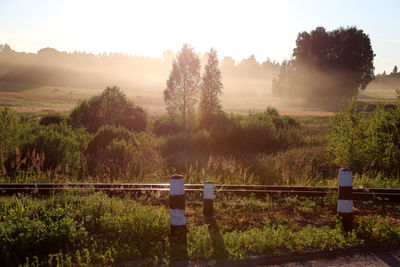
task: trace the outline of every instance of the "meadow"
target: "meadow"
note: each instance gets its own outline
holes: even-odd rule
[[[178,118],[166,116],[161,110],[163,105],[153,101],[157,96],[126,94],[116,87],[103,90],[86,90],[74,88],[32,87],[21,85],[12,92],[4,88],[0,93],[3,108],[0,112],[0,183],[122,182],[135,183],[168,183],[170,174],[181,173],[185,175],[185,183],[201,183],[209,180],[217,184],[255,184],[337,186],[337,175],[339,167],[350,166],[354,171],[353,186],[400,188],[398,156],[399,152],[398,136],[400,108],[393,99],[391,109],[379,104],[373,112],[358,111],[356,100],[342,105],[337,113],[309,108],[305,110],[297,106],[278,109],[260,104],[259,108],[247,109],[233,104],[242,102],[240,97],[229,100],[237,109],[227,110],[219,117],[217,123],[208,129],[201,129],[195,117],[190,121],[187,132],[183,132]],[[160,194],[134,199],[129,197],[115,198],[89,190],[56,194],[46,198],[29,195],[0,196],[0,266],[107,266],[125,263],[139,265],[169,264],[179,260],[240,259],[255,255],[283,255],[335,250],[356,246],[360,247],[381,244],[397,244],[400,239],[400,206],[378,200],[368,201],[355,201],[355,228],[351,233],[344,232],[336,212],[337,195],[332,193],[323,198],[277,197],[261,199],[216,195],[213,218],[202,217],[202,195],[186,195],[187,243],[184,247],[171,241],[168,211],[168,195]]]
[[[388,245],[395,244],[400,238],[399,206],[378,202],[360,201],[355,204],[355,229],[348,233],[344,232],[339,219],[336,215],[336,201],[335,194],[320,199],[289,197],[284,198],[278,197],[262,199],[229,197],[216,199],[214,218],[207,218],[198,215],[202,213],[202,203],[201,196],[187,196],[186,215],[188,222],[186,247],[175,243],[169,238],[168,196],[159,195],[133,200],[129,198],[113,198],[100,193],[89,192],[72,192],[55,195],[45,199],[28,196],[0,197],[0,248],[0,264],[10,266],[110,266],[124,263],[137,266],[146,266],[158,263],[169,263],[185,259],[242,259],[254,254],[275,255],[297,254],[382,244]]]
[[[28,84],[4,83],[0,85],[0,105],[10,108],[9,115],[2,115],[14,117],[14,136],[22,135],[25,140],[3,140],[2,168],[8,169],[8,175],[0,175],[2,182],[54,182],[77,181],[100,182],[167,182],[169,173],[178,172],[185,174],[187,183],[195,183],[210,180],[216,183],[239,184],[270,184],[332,186],[336,185],[337,170],[341,167],[335,159],[335,154],[327,150],[334,112],[313,108],[304,108],[298,105],[287,106],[267,95],[258,97],[226,96],[221,100],[226,110],[224,119],[219,122],[220,126],[207,130],[199,130],[195,117],[191,123],[192,131],[189,135],[179,133],[179,121],[167,117],[163,111],[165,105],[156,93],[142,94],[138,92],[127,91],[126,96],[127,101],[133,101],[137,107],[143,107],[148,117],[146,127],[142,133],[135,133],[127,139],[116,138],[132,145],[128,145],[137,152],[126,150],[124,159],[107,158],[102,160],[104,166],[89,166],[93,160],[99,160],[96,150],[88,150],[100,132],[90,132],[70,126],[68,120],[70,112],[85,100],[101,94],[102,90],[62,87],[38,87]],[[355,185],[364,187],[373,186],[398,187],[398,176],[388,175],[376,170],[355,172]],[[377,103],[383,99],[395,103],[395,94],[386,90],[367,90],[358,97],[361,102],[367,99],[368,103]],[[50,157],[53,153],[60,154],[51,164],[48,157],[42,165],[33,168],[34,161],[27,162],[27,158],[32,157],[32,152],[46,156],[46,150]],[[54,146],[63,141],[68,148],[73,144],[74,150],[52,152],[53,148],[42,143],[52,140]],[[125,168],[113,172],[110,167],[117,160],[123,160]],[[52,124],[51,116],[67,122],[58,126]],[[126,162],[130,157],[134,157],[138,162],[129,167]],[[145,167],[146,157],[153,157],[154,164]],[[57,140],[45,134],[49,130],[54,134],[60,134]],[[281,108],[275,109],[265,104],[272,102]],[[114,135],[124,130],[111,129]],[[16,164],[18,160],[24,162],[26,166]],[[3,120],[3,127],[12,127]],[[41,137],[30,139],[39,132]],[[46,117],[50,118],[49,125],[45,121]],[[117,146],[112,149],[125,149]],[[111,158],[113,152],[107,151]],[[14,162],[14,171],[10,166]],[[5,132],[4,139],[8,138]]]

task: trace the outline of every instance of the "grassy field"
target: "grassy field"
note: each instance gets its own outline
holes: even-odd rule
[[[246,134],[253,134],[253,138],[240,138],[240,141],[249,141],[244,139],[260,139],[267,126],[252,122],[247,115],[260,111],[266,111],[270,102],[282,107],[277,109],[281,115],[290,114],[299,126],[288,131],[282,136],[278,143],[287,142],[287,145],[274,150],[272,142],[267,150],[248,151],[243,153],[247,146],[254,144],[248,142],[239,147],[238,140],[234,140],[235,136],[231,134],[227,153],[211,149],[213,145],[227,141],[218,139],[218,134],[210,139],[210,132],[198,131],[184,138],[178,134],[174,136],[160,136],[154,135],[153,125],[158,118],[158,114],[165,112],[162,97],[156,93],[133,92],[128,90],[126,93],[128,98],[143,106],[152,115],[147,130],[151,134],[144,138],[152,141],[144,151],[149,148],[156,150],[163,159],[157,162],[158,166],[156,171],[133,177],[119,177],[110,178],[110,175],[86,175],[78,178],[52,172],[48,173],[31,173],[27,175],[23,171],[11,176],[0,176],[3,182],[57,182],[74,181],[78,179],[91,182],[160,182],[166,179],[171,171],[185,174],[187,183],[194,183],[210,180],[216,183],[231,184],[272,184],[330,186],[336,183],[337,172],[340,166],[336,165],[332,154],[327,152],[328,134],[331,128],[331,119],[335,112],[312,108],[302,108],[297,105],[290,107],[283,107],[282,101],[267,95],[253,97],[226,95],[221,99],[226,111],[244,115],[242,124],[248,126]],[[0,105],[10,107],[18,112],[24,112],[33,113],[35,117],[42,116],[46,113],[60,112],[66,115],[76,106],[79,100],[87,99],[102,92],[94,89],[55,87],[38,87],[27,84],[2,83],[0,87]],[[396,183],[400,178],[385,178],[379,172],[356,174],[355,179],[357,186],[390,187],[398,187]],[[367,90],[362,92],[361,101],[376,102],[380,100],[376,97],[381,97],[386,101],[394,101],[388,91]],[[273,118],[277,120],[285,119],[285,116]],[[275,134],[279,134],[281,130],[274,128]],[[209,146],[211,150],[198,151]],[[251,127],[258,130],[254,132]],[[50,154],[52,149],[47,149]]]
[[[100,93],[104,88],[95,89],[83,88],[77,88],[54,86],[36,86],[32,84],[11,83],[7,82],[0,82],[0,107],[9,107],[19,112],[39,113],[44,112],[58,112],[65,113],[71,111],[78,101],[90,98],[92,96]],[[252,111],[256,111],[265,110],[269,105],[278,108],[281,114],[303,116],[332,116],[335,112],[309,107],[303,107],[295,103],[291,106],[281,99],[271,96],[266,92],[254,95],[233,93],[227,93],[222,95],[221,100],[225,110],[230,112],[246,114]],[[165,106],[162,96],[162,92],[145,92],[127,89],[125,92],[128,98],[137,104],[143,106],[151,114],[155,115],[165,113]],[[392,102],[396,99],[394,91],[386,90],[366,90],[361,92],[360,97],[360,101],[371,103],[379,101]]]
[[[93,133],[81,128],[73,128],[66,120],[58,124],[42,125],[36,119],[46,113],[59,112],[67,115],[79,101],[101,93],[100,90],[56,87],[38,87],[21,84],[0,84],[0,105],[10,107],[19,113],[2,110],[1,130],[5,151],[0,156],[13,155],[1,166],[0,183],[95,182],[168,183],[169,174],[178,172],[185,175],[185,183],[201,183],[208,180],[218,184],[260,184],[337,186],[338,166],[333,155],[327,151],[328,134],[332,128],[333,112],[319,109],[281,106],[277,110],[266,107],[281,104],[277,99],[264,95],[253,97],[225,95],[222,100],[226,111],[236,113],[226,116],[222,129],[217,128],[209,131],[197,129],[191,133],[173,132],[169,135],[157,135],[154,126],[158,119],[157,114],[165,112],[161,94],[126,91],[128,98],[145,107],[152,116],[144,132],[135,132],[109,126],[102,128],[104,136],[115,135],[115,141],[100,143],[96,138],[103,138],[99,131]],[[129,262],[135,265],[152,265],[156,263],[169,263],[183,259],[238,259],[257,254],[275,255],[312,252],[372,244],[397,244],[400,239],[400,210],[398,205],[376,201],[355,201],[355,230],[345,234],[336,213],[337,195],[332,193],[323,198],[278,197],[261,199],[216,196],[213,219],[202,217],[202,195],[186,196],[187,245],[177,244],[169,235],[168,194],[157,194],[133,200],[128,197],[116,198],[89,191],[73,192],[56,194],[46,198],[36,198],[27,194],[0,198],[0,265],[9,266],[101,266]],[[399,176],[386,176],[379,171],[355,173],[353,183],[354,187],[400,187]],[[361,100],[375,103],[380,92],[365,92]],[[25,112],[35,116],[19,116]],[[389,102],[395,99],[381,97]],[[50,161],[61,155],[59,161]],[[99,172],[89,172],[89,167]],[[10,172],[4,172],[6,166]]]
[[[58,194],[46,199],[35,199],[28,196],[10,197],[0,197],[0,215],[2,219],[0,230],[0,264],[8,266],[16,266],[20,264],[27,266],[75,266],[112,265],[128,261],[135,265],[152,265],[156,262],[169,263],[184,259],[238,259],[257,254],[274,255],[320,251],[362,245],[396,243],[400,237],[400,207],[384,203],[362,202],[355,202],[355,229],[349,233],[343,232],[336,213],[336,198],[334,194],[321,199],[291,197],[258,199],[252,198],[217,198],[215,204],[215,215],[212,219],[202,216],[202,202],[200,196],[187,197],[186,211],[187,225],[187,245],[184,246],[169,238],[168,197],[164,195],[142,198],[137,200],[112,198],[100,193],[72,193]]]
[[[102,89],[74,88],[54,86],[48,86],[44,87],[25,84],[6,83],[2,82],[0,85],[0,106],[9,107],[19,112],[30,112],[34,113],[43,112],[70,112],[79,100],[83,100],[100,93]],[[256,96],[235,96],[230,95],[226,96],[222,96],[222,102],[226,110],[237,113],[247,113],[252,110],[265,110],[269,105],[276,104],[281,100],[266,95]],[[144,107],[150,114],[155,115],[165,113],[165,105],[162,96],[162,92],[145,92],[125,90],[127,97],[135,103]]]
[[[94,95],[99,93],[99,90],[78,88],[56,87],[49,86],[43,87],[26,84],[19,84],[2,82],[0,85],[0,106],[9,107],[19,112],[39,113],[42,112],[58,112],[62,113],[71,111],[78,101],[89,98]]]
[[[380,99],[385,100],[396,100],[397,98],[394,90],[387,90],[369,89],[365,89],[367,90],[363,90],[360,94],[360,98],[366,98],[378,100]]]

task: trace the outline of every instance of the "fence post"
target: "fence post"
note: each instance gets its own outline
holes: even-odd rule
[[[212,216],[213,214],[213,209],[214,191],[214,184],[211,182],[206,182],[204,183],[203,200],[204,198],[203,207],[203,211],[205,216]]]
[[[170,186],[169,197],[170,215],[171,235],[173,236],[180,235],[180,232],[186,232],[186,228],[185,209],[184,186],[184,176],[175,174],[170,177]]]
[[[343,168],[339,170],[339,184],[338,205],[337,210],[338,214],[342,217],[342,221],[343,227],[346,232],[353,230],[353,207],[352,184],[352,171],[349,169]]]

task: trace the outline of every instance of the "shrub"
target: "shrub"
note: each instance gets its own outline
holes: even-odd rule
[[[210,131],[204,130],[198,131],[194,133],[182,133],[168,136],[162,146],[163,155],[168,159],[168,165],[176,170],[187,170],[188,167],[195,165],[194,169],[197,169],[198,165],[203,166],[207,165],[210,155],[217,156],[225,156],[244,159],[254,154],[261,153],[270,153],[284,149],[293,144],[297,144],[299,140],[299,125],[296,120],[289,117],[280,117],[275,110],[271,108],[265,112],[246,115],[248,116],[220,114],[217,118],[216,123],[211,127]],[[275,123],[279,123],[279,127],[275,126]]]
[[[23,129],[22,128],[19,121],[19,117],[13,112],[6,108],[0,111],[0,173],[6,173],[4,164],[11,152],[16,150],[14,149],[19,145],[20,141],[20,135]]]
[[[366,162],[372,169],[382,171],[387,174],[394,174],[398,175],[400,171],[400,104],[398,104],[394,110],[386,109],[384,105],[378,105],[377,107],[369,119],[365,130],[366,140],[363,144],[363,148],[367,162]]]
[[[119,87],[113,86],[115,87],[107,87],[102,94],[93,97],[87,101],[84,101],[78,104],[70,114],[70,118],[71,124],[75,127],[85,127],[90,133],[94,133],[103,125],[107,124],[117,126],[122,126],[130,130],[137,131],[144,131],[147,126],[147,115],[143,108],[135,106],[132,102],[128,101],[127,97]]]
[[[109,266],[115,263],[131,260],[147,259],[152,260],[157,259],[164,260],[167,256],[169,226],[168,221],[168,215],[164,208],[158,208],[137,204],[133,204],[131,199],[122,200],[108,197],[100,193],[87,196],[80,196],[72,194],[61,194],[45,199],[34,199],[27,197],[0,197],[0,216],[2,220],[0,227],[0,266],[16,266],[24,264],[27,257],[30,263],[36,262],[39,264],[31,266]]]
[[[46,115],[45,115],[40,119],[39,124],[42,125],[47,126],[51,124],[60,124],[64,119],[62,115],[58,114],[48,114]]]
[[[252,113],[247,116],[233,115],[228,115],[220,116],[218,120],[211,129],[210,133],[210,137],[214,146],[219,150],[229,152],[238,152],[242,153],[259,152],[271,152],[286,148],[291,144],[297,143],[299,139],[298,128],[299,124],[293,119],[289,117],[280,117],[275,109],[269,108],[267,111],[259,113]]]
[[[153,173],[161,169],[163,165],[162,160],[156,148],[156,143],[153,136],[147,133],[133,133],[122,127],[116,127],[107,125],[100,128],[89,144],[85,153],[88,159],[88,170],[90,175],[104,176],[103,175],[109,176],[113,179],[117,177],[122,178],[143,177],[148,174]]]
[[[364,116],[356,110],[356,95],[346,108],[343,104],[338,113],[332,120],[332,127],[329,136],[328,150],[335,156],[335,163],[341,167],[351,168],[354,172],[373,171],[381,171],[387,175],[398,175],[400,171],[400,103],[393,109],[387,109],[380,103],[371,115],[365,114]]]
[[[46,171],[62,171],[69,174],[74,175],[78,174],[83,160],[80,154],[86,149],[87,141],[87,135],[83,129],[74,129],[65,122],[59,124],[51,124],[48,126],[33,124],[29,118],[23,118],[6,109],[0,113],[0,171],[4,174],[14,174],[20,171],[33,171],[37,172]]]
[[[365,142],[365,125],[360,113],[357,112],[356,103],[356,96],[354,96],[351,102],[346,107],[343,103],[339,108],[339,111],[331,121],[331,129],[328,138],[328,151],[332,153],[335,157],[335,162],[338,166],[350,168],[354,171],[361,171],[366,161],[365,158],[365,154],[363,150],[363,142]]]
[[[22,144],[20,154],[17,152],[15,155],[17,161],[18,157],[22,157],[21,162],[27,167],[36,167],[38,158],[42,161],[40,168],[46,171],[62,171],[65,173],[75,176],[80,173],[82,162],[83,164],[82,152],[87,148],[88,137],[84,129],[72,129],[72,127],[64,122],[59,125],[51,125],[44,127],[39,127],[34,131],[30,135],[26,142]]]
[[[211,149],[210,146],[208,133],[205,131],[200,131],[196,133],[180,133],[173,135],[167,136],[165,140],[161,146],[161,150],[163,155],[167,160],[168,166],[174,168],[173,172],[180,171],[185,171],[186,166],[200,159],[206,161]]]
[[[170,116],[164,116],[156,119],[153,126],[153,132],[158,136],[174,134],[178,133],[183,131],[183,127],[178,121],[176,117]]]
[[[105,125],[100,128],[90,142],[86,151],[86,153],[90,155],[95,157],[99,157],[100,155],[99,151],[105,148],[114,140],[130,140],[135,143],[136,143],[134,139],[133,134],[126,129],[122,127],[117,127],[109,125]]]

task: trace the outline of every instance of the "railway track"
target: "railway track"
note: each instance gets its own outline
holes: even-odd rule
[[[153,194],[158,192],[166,194],[169,190],[169,184],[116,184],[98,183],[94,184],[80,183],[59,184],[42,183],[38,184],[0,184],[0,195],[28,194],[45,195],[51,194],[56,192],[72,190],[93,191],[102,191],[112,195],[125,194],[130,194],[136,196]],[[337,193],[338,187],[318,187],[296,186],[282,186],[260,185],[215,185],[215,195],[224,195],[228,194],[242,196],[248,196],[253,195],[257,197],[264,197],[268,195],[294,196],[315,197],[323,197],[330,193]],[[400,189],[370,188],[353,188],[353,197],[355,200],[360,199],[382,199],[400,203]],[[190,194],[203,192],[203,184],[185,184],[185,192]]]

